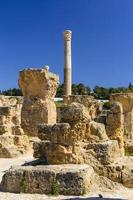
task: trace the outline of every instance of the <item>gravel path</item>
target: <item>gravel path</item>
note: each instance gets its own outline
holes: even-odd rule
[[[86,195],[83,197],[68,197],[62,196],[54,197],[45,195],[33,194],[20,194],[8,193],[0,192],[0,200],[50,200],[62,200],[62,199],[66,200],[70,199],[75,200],[83,200],[81,199],[88,200],[100,200],[100,198],[98,198],[98,194],[94,193],[96,194],[93,193]],[[9,169],[11,166],[16,165],[20,165],[27,161],[31,161],[33,158],[30,156],[25,156],[20,158],[14,159],[6,159],[0,158],[0,183],[3,175],[5,171]],[[103,198],[104,196],[103,200],[114,200],[112,199],[119,200],[123,200],[127,199],[129,200],[133,200],[133,189],[125,189],[125,191],[121,190],[117,191],[106,192],[102,192]]]

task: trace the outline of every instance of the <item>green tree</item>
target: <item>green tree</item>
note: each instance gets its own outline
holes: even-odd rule
[[[2,91],[1,94],[2,94],[6,96],[22,96],[22,93],[20,89],[16,88],[11,89],[10,87],[10,89]]]
[[[62,85],[59,85],[57,90],[56,97],[62,97],[64,94],[64,84],[60,84]]]

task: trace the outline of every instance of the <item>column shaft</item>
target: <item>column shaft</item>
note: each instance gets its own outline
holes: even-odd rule
[[[71,67],[71,36],[72,32],[68,30],[64,32],[64,94],[68,96],[71,95],[72,78]]]

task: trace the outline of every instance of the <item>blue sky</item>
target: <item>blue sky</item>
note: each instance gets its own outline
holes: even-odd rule
[[[61,83],[63,80],[63,67],[64,63],[63,52],[63,37],[62,32],[66,29],[70,29],[73,31],[72,46],[72,52],[73,82],[76,83],[82,82],[93,87],[96,85],[100,85],[106,87],[127,86],[131,82],[133,83],[133,0],[0,0],[0,89],[6,89],[16,87],[18,82],[19,70],[29,67],[40,67],[46,64],[50,66],[50,70],[58,74],[59,74]]]

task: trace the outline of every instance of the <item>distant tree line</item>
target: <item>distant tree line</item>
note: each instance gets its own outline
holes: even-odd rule
[[[78,83],[80,84],[72,84],[72,94],[75,95],[92,95],[97,99],[109,99],[110,95],[114,93],[128,93],[133,92],[133,86],[130,82],[128,86],[129,87],[122,87],[112,88],[114,87],[107,88],[99,86],[95,86],[93,90],[88,86],[87,86],[82,83]],[[2,95],[11,96],[22,96],[22,94],[21,90],[17,88],[12,88],[14,89],[3,90],[5,91],[0,91],[1,96]],[[64,85],[62,84],[60,84],[57,90],[56,97],[62,97],[64,93]]]
[[[88,86],[83,85],[85,84],[80,83],[78,84],[72,84],[72,94],[75,95],[90,95],[91,91],[90,87]],[[59,85],[59,86],[57,90],[56,97],[60,97],[63,96],[64,92],[64,84],[63,84]]]
[[[0,90],[0,94],[2,95],[9,96],[22,96],[22,93],[20,89],[18,88],[12,88],[11,90],[11,88],[7,90],[2,90],[4,91]]]
[[[110,95],[114,93],[129,93],[133,92],[133,86],[130,82],[128,87],[120,87],[112,88],[114,87],[107,88],[96,86],[95,86],[93,90],[93,94],[96,99],[109,99]]]

